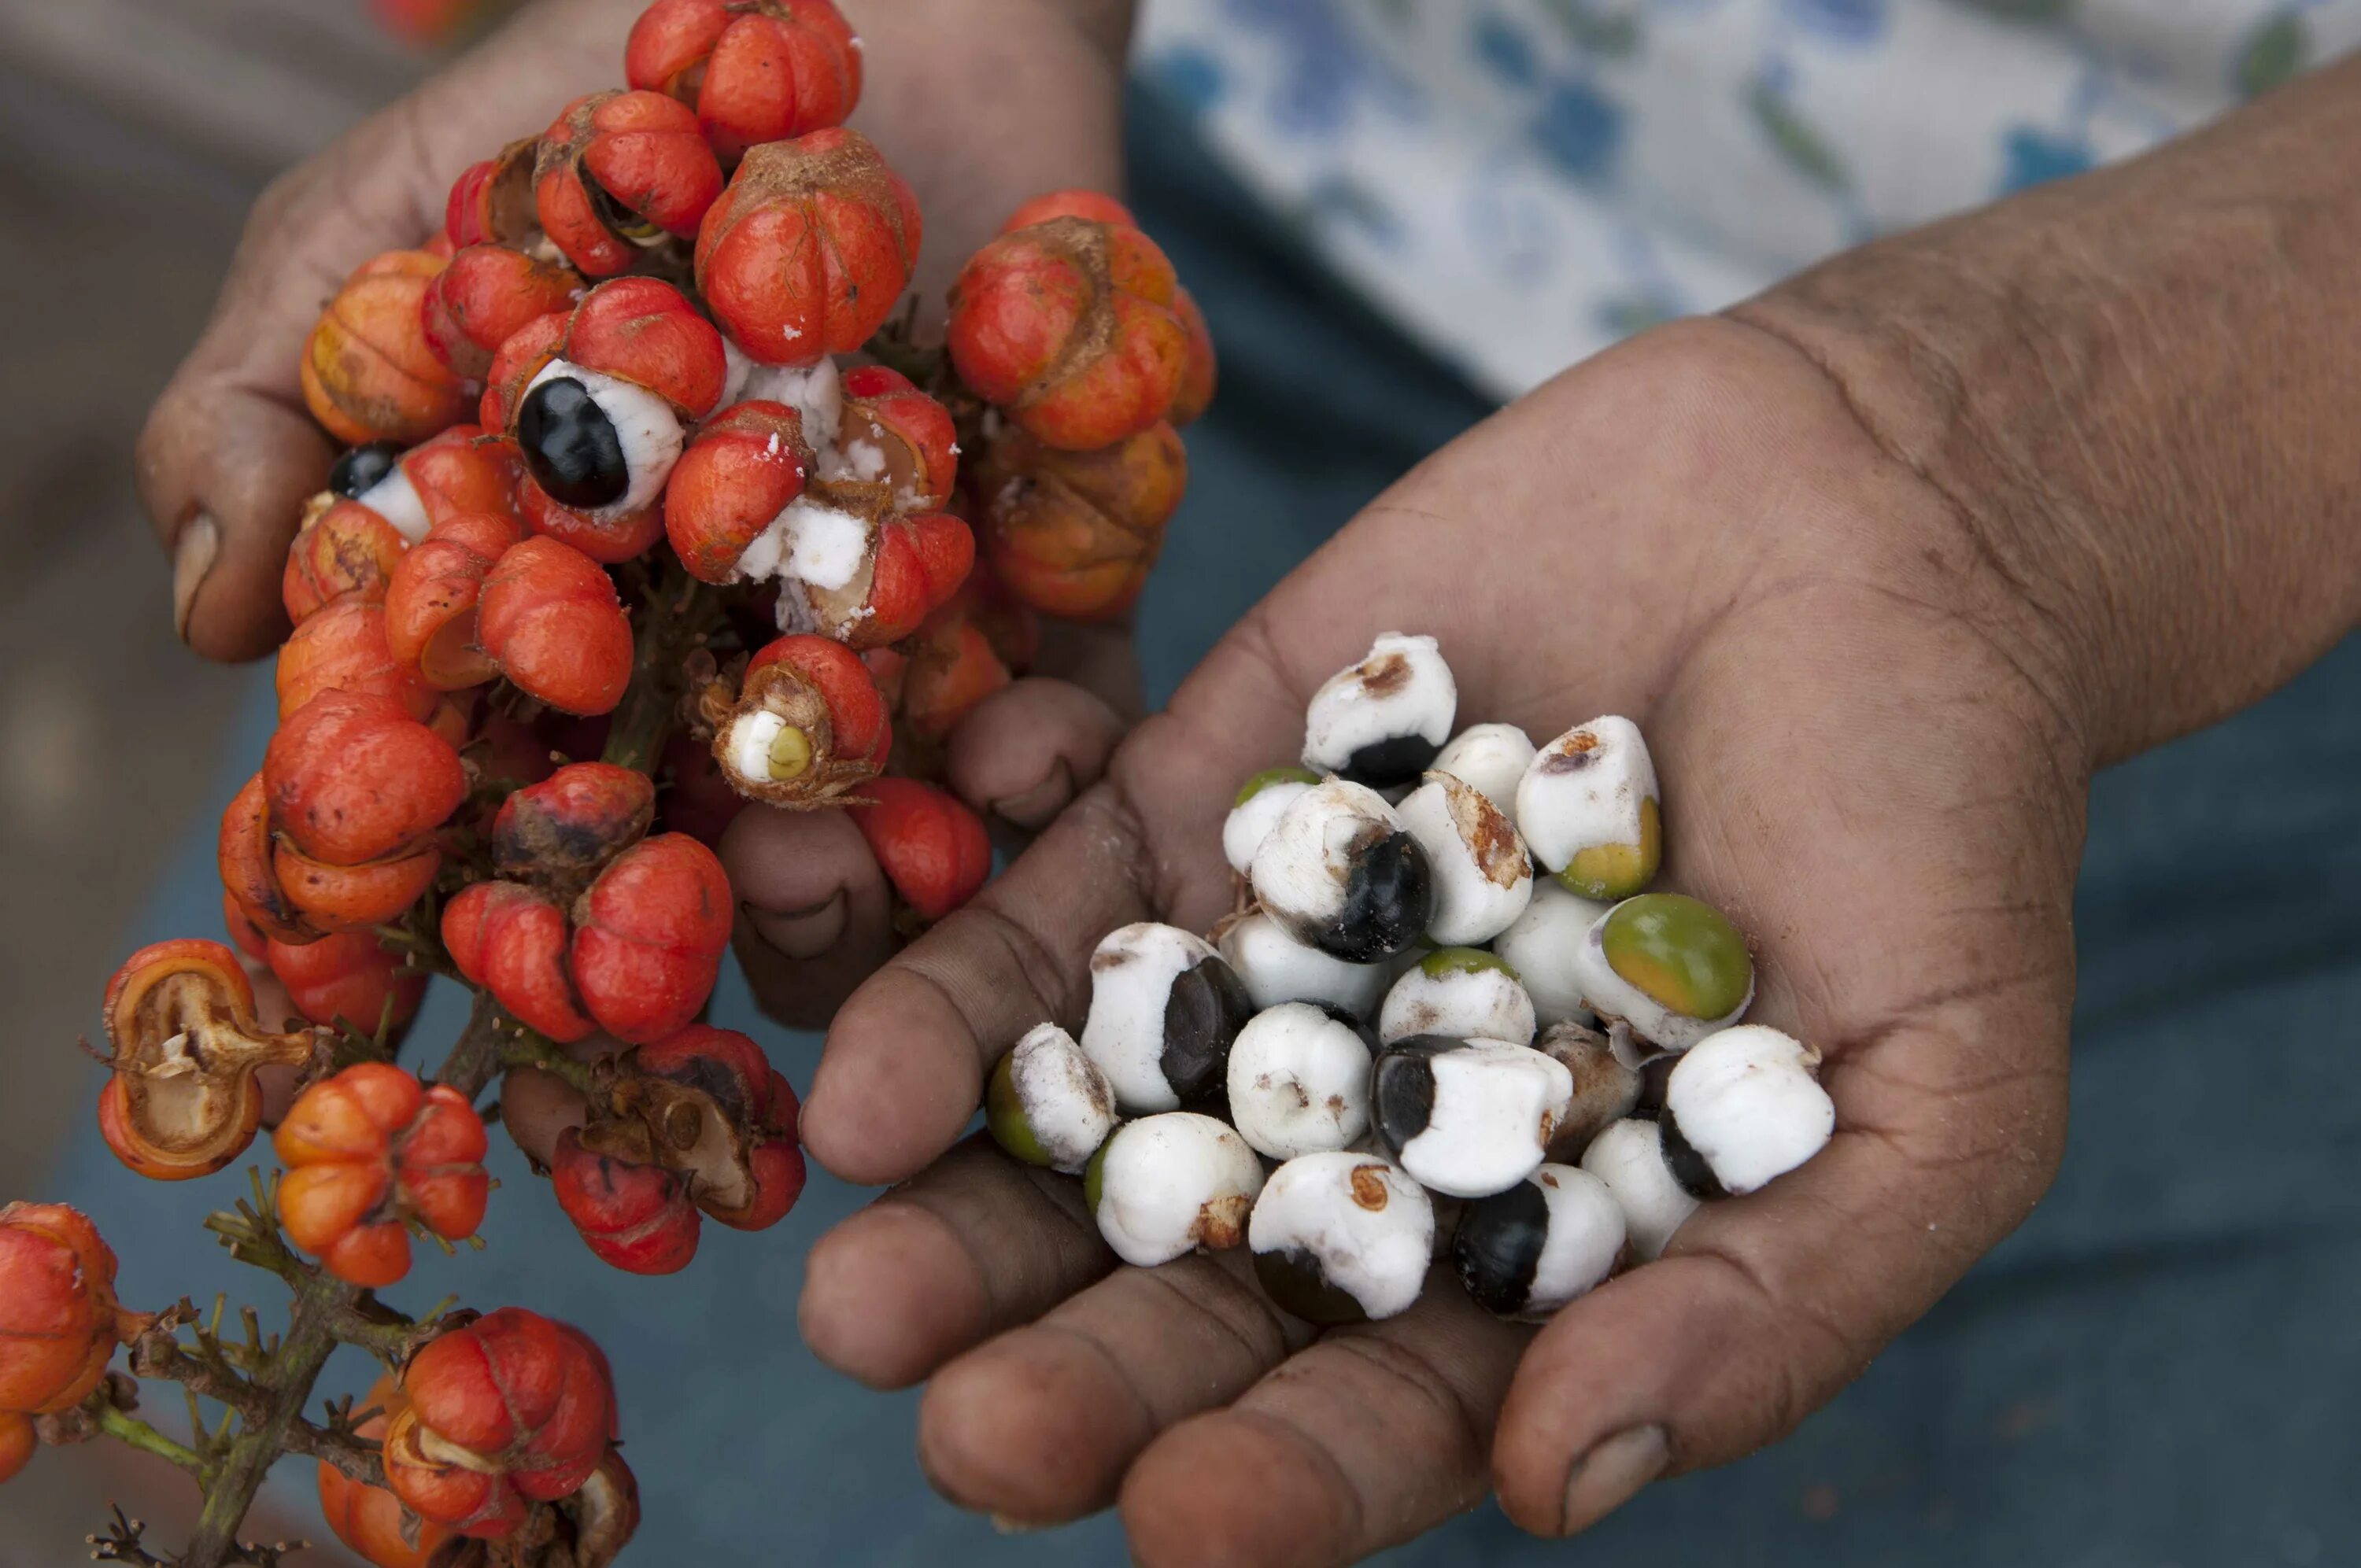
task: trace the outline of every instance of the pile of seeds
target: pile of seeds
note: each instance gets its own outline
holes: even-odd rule
[[[1093,954],[1091,1006],[1079,1039],[1051,1023],[1033,1029],[995,1069],[987,1102],[991,1133],[1017,1159],[1083,1177],[1086,1204],[1115,1253],[1142,1267],[1244,1242],[1274,1303],[1317,1324],[1388,1318],[1414,1303],[1441,1245],[1473,1299],[1504,1318],[1545,1317],[1630,1264],[1655,1259],[1700,1201],[1754,1190],[1814,1157],[1833,1134],[1834,1108],[1815,1077],[1818,1053],[1774,1028],[1740,1023],[1755,992],[1746,940],[1719,911],[1688,895],[1647,892],[1662,861],[1662,796],[1644,738],[1628,718],[1596,718],[1538,748],[1514,725],[1483,723],[1455,733],[1457,687],[1433,638],[1389,633],[1311,699],[1301,766],[1278,767],[1246,780],[1223,828],[1223,850],[1241,881],[1241,905],[1207,939],[1163,924],[1134,924],[1107,934]]]

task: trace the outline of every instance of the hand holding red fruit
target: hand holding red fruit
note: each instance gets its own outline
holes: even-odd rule
[[[211,646],[279,609],[303,628],[280,654],[281,732],[224,818],[220,852],[230,930],[332,1034],[265,1036],[233,956],[207,943],[134,956],[157,1005],[110,1003],[120,1051],[102,1114],[125,1157],[157,1176],[213,1169],[253,1135],[256,1063],[310,1067],[395,1045],[437,946],[415,903],[434,890],[450,958],[557,1037],[595,1025],[643,1044],[593,1076],[600,1092],[558,1160],[558,1190],[593,1244],[653,1266],[637,1218],[592,1195],[586,1156],[615,1196],[649,1179],[680,1257],[679,1216],[758,1229],[784,1215],[803,1181],[793,1091],[748,1039],[691,1024],[710,988],[736,903],[714,854],[683,834],[650,834],[650,781],[603,764],[576,764],[508,796],[550,767],[544,746],[680,764],[682,695],[728,663],[730,701],[776,723],[762,751],[767,784],[817,797],[867,780],[885,761],[892,715],[861,653],[930,628],[919,693],[928,742],[1010,682],[992,622],[947,609],[973,564],[973,538],[951,505],[958,442],[950,411],[892,370],[840,376],[825,355],[856,346],[895,304],[919,249],[912,195],[861,138],[833,128],[862,87],[859,43],[823,0],[749,0],[653,93],[592,92],[544,134],[472,167],[446,190],[445,234],[389,237],[285,360],[325,426],[359,444],[322,472],[316,438],[279,420],[269,378],[236,362],[271,334],[243,295],[198,371],[228,395],[168,406],[149,444],[151,493],[180,555],[175,612]],[[483,1005],[431,1086],[379,1059],[312,1082],[278,1130],[277,1230],[317,1265],[280,1250],[269,1216],[216,1214],[234,1253],[296,1283],[295,1321],[281,1342],[220,1363],[205,1329],[182,1322],[251,1443],[198,1464],[209,1501],[186,1561],[215,1563],[335,1340],[424,1340],[359,1291],[405,1273],[412,1230],[449,1241],[471,1233],[484,1208],[483,1128],[464,1096],[540,1047]],[[409,1516],[579,1568],[604,1565],[636,1526],[635,1485],[615,1453],[604,1360],[577,1335],[516,1311],[467,1323],[412,1356],[382,1442],[390,1492],[349,1486],[323,1501],[371,1555],[450,1554]],[[810,491],[818,507],[780,535],[781,587],[680,591],[669,558],[638,562],[664,535],[663,495],[687,435],[738,388],[777,397],[809,433],[792,497],[755,520],[766,533]],[[990,869],[982,822],[948,795],[890,787],[866,826],[915,910],[931,918],[968,896]],[[774,114],[805,140],[792,160],[756,151],[740,163],[745,209],[701,225],[722,183],[713,151],[673,94],[695,98],[715,129]],[[675,269],[701,232],[704,260],[774,367],[748,372],[693,301],[647,273]],[[144,1338],[133,1371],[197,1383],[187,1351]],[[372,198],[343,178],[334,198],[338,241],[368,233]],[[745,662],[774,598],[787,621],[827,628]],[[30,1429],[0,1411],[0,1468],[20,1464]],[[828,267],[763,248],[764,235],[831,246]],[[128,1404],[71,1419],[140,1442]],[[424,113],[410,127],[434,160],[448,117]],[[562,733],[543,710],[603,717],[615,720]],[[961,35],[949,16],[917,24],[932,45]],[[108,1545],[132,1555],[139,1526],[118,1521]],[[329,1453],[356,1441],[333,1423],[312,1437]],[[472,400],[490,432],[456,422]]]
[[[284,545],[332,457],[330,444],[301,412],[296,367],[321,306],[348,274],[379,252],[419,245],[418,213],[443,213],[463,169],[520,135],[519,104],[556,104],[614,82],[619,41],[643,7],[628,0],[561,0],[529,9],[453,67],[283,181],[255,222],[214,322],[156,410],[142,443],[141,484],[163,541],[183,559],[180,616],[196,646],[214,656],[254,656],[275,641]],[[893,129],[895,164],[922,194],[939,270],[915,281],[938,297],[950,271],[1027,196],[1067,185],[1110,185],[1117,174],[1117,38],[1096,37],[1049,6],[939,6],[865,16],[863,113]],[[511,242],[533,224],[530,141],[513,159],[506,201],[495,159],[458,208],[479,214],[457,243]],[[967,118],[937,111],[965,94],[996,103],[994,158],[978,164]]]

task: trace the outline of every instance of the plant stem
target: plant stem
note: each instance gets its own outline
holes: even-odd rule
[[[635,634],[634,670],[621,704],[616,708],[602,760],[645,773],[653,773],[676,720],[685,685],[683,663],[686,653],[705,640],[719,609],[718,598],[706,585],[691,577],[668,551],[662,555],[657,576],[644,597]]]
[[[504,1016],[488,992],[475,992],[468,1023],[434,1077],[434,1082],[452,1088],[471,1101],[482,1091],[499,1065],[501,1044],[499,1027]]]
[[[96,1417],[97,1431],[129,1446],[155,1455],[193,1474],[202,1471],[203,1460],[195,1452],[168,1437],[139,1418],[108,1404],[98,1409]]]
[[[287,1449],[319,1373],[336,1345],[330,1322],[355,1303],[360,1289],[321,1275],[306,1275],[297,1287],[290,1327],[269,1370],[255,1384],[268,1402],[252,1415],[245,1415],[211,1479],[198,1526],[181,1559],[181,1568],[224,1568],[239,1552],[236,1533],[273,1462]]]
[[[577,1059],[547,1038],[520,1025],[514,1036],[503,1038],[500,1059],[502,1069],[529,1069],[544,1071],[558,1078],[585,1096],[594,1096],[598,1087],[596,1073],[590,1063]]]

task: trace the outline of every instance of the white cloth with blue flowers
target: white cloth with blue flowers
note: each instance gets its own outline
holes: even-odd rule
[[[1511,396],[1640,326],[1729,304],[1837,249],[2145,149],[2361,41],[2361,0],[1148,0],[1139,30],[1137,67],[1197,115],[1216,155],[1406,331],[1497,395]]]

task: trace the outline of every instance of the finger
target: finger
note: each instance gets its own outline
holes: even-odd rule
[[[546,1169],[553,1162],[555,1144],[564,1130],[584,1126],[588,1117],[588,1103],[582,1092],[556,1075],[537,1069],[524,1068],[510,1071],[502,1077],[500,1102],[500,1121],[513,1144],[541,1168]],[[587,1062],[615,1055],[623,1047],[605,1035],[595,1035],[562,1048],[575,1059]]]
[[[280,182],[256,207],[209,325],[152,410],[137,451],[139,483],[152,519],[173,560],[175,629],[199,652],[216,658],[247,658],[267,652],[285,629],[279,578],[305,500],[324,487],[336,444],[309,416],[297,385],[296,367],[317,313],[348,272],[375,253],[419,244],[432,225],[432,181],[456,173],[423,168],[397,130],[398,107],[366,122],[321,160]]]
[[[1100,624],[1049,620],[1043,622],[1030,668],[1030,674],[1067,682],[1095,696],[1127,724],[1137,722],[1144,711],[1140,670],[1134,631],[1128,623]]]
[[[1257,1290],[1240,1255],[1194,1255],[1153,1269],[1121,1268],[1027,1326],[1014,1329],[943,1367],[929,1385],[920,1410],[919,1457],[936,1488],[963,1506],[1030,1527],[1068,1521],[1112,1504],[1133,1461],[1175,1424],[1245,1393],[1306,1339],[1310,1331],[1273,1311]]]
[[[1474,1307],[1446,1271],[1437,1270],[1415,1308],[1385,1322],[1330,1333],[1257,1383],[1231,1406],[1180,1424],[1146,1451],[1122,1486],[1121,1508],[1136,1561],[1150,1566],[1179,1563],[1294,1568],[1354,1562],[1473,1508],[1487,1494],[1491,1422],[1531,1331],[1499,1322]]]
[[[1676,831],[1679,878],[1759,935],[1763,984],[1751,1016],[1818,1046],[1839,1130],[1827,1149],[1754,1196],[1709,1203],[1684,1226],[1666,1257],[1569,1306],[1543,1332],[1520,1372],[1496,1434],[1495,1483],[1512,1519],[1543,1534],[1584,1530],[1655,1476],[1724,1462],[1778,1439],[1837,1390],[2029,1211],[2056,1167],[2065,1114],[2064,1039],[2072,986],[2069,908],[2072,848],[2044,837],[2073,830],[2050,752],[2005,709],[2006,683],[1975,676],[1989,660],[1973,641],[1891,634],[1892,618],[1917,613],[1879,598],[1816,598],[1806,591],[1757,611],[1746,636],[1708,636],[1653,716],[1666,777],[1711,780],[1688,798]],[[1941,712],[1939,744],[1891,746],[1925,710]]]
[[[1038,830],[1101,776],[1122,730],[1122,721],[1105,701],[1064,681],[1035,677],[1016,682],[980,702],[951,733],[948,748],[949,780],[955,793],[977,808],[1025,830]]]
[[[305,499],[322,488],[335,444],[310,419],[298,389],[296,367],[318,312],[353,269],[380,251],[421,246],[439,225],[450,182],[467,163],[544,126],[568,98],[601,81],[615,44],[602,0],[566,0],[534,7],[413,93],[355,126],[323,155],[274,184],[252,214],[210,323],[151,411],[137,456],[141,490],[160,539],[173,558],[175,626],[201,653],[239,659],[267,652],[284,629],[278,579]]]
[[[989,1065],[1028,1028],[1047,1019],[1079,1027],[1087,1003],[1089,959],[1101,937],[1120,925],[1157,917],[1202,930],[1231,903],[1231,874],[1218,851],[1220,817],[1237,782],[1300,739],[1302,690],[1263,656],[1257,641],[1234,632],[1181,690],[1170,711],[1147,720],[1115,752],[1105,783],[1085,793],[973,901],[914,943],[849,999],[833,1022],[801,1124],[807,1149],[828,1168],[850,1181],[897,1180],[925,1165],[958,1135],[977,1106]]]
[[[984,1074],[992,1058],[1035,1023],[1052,1017],[1078,1024],[1089,952],[1106,929],[1151,916],[1154,899],[1138,876],[1144,842],[1137,820],[1114,792],[1103,786],[1079,799],[1005,874],[990,882],[975,899],[905,949],[848,1000],[833,1022],[800,1123],[807,1148],[823,1166],[848,1180],[868,1183],[898,1180],[927,1164],[960,1135],[980,1102]]]
[[[1973,1042],[1916,1029],[1845,1050],[1824,1074],[1842,1130],[1815,1159],[1753,1196],[1709,1203],[1684,1226],[1666,1256],[1572,1304],[1546,1327],[1521,1367],[1499,1424],[1495,1482],[1510,1518],[1538,1534],[1568,1534],[1588,1527],[1658,1476],[1728,1462],[1779,1439],[1844,1386],[2029,1209],[2049,1175],[2027,1130],[2051,1120],[2051,1085],[1980,1066]]]
[[[1115,1261],[1082,1208],[1075,1182],[1018,1166],[981,1134],[955,1146],[932,1167],[827,1233],[810,1253],[797,1313],[803,1336],[823,1362],[874,1387],[908,1387],[985,1338],[1029,1320],[1107,1272]]]
[[[887,959],[894,946],[891,891],[864,839],[843,811],[794,812],[751,805],[734,818],[720,840],[719,853],[740,905],[733,942],[757,1001],[767,1014],[793,1028],[822,1027],[852,989]]]

